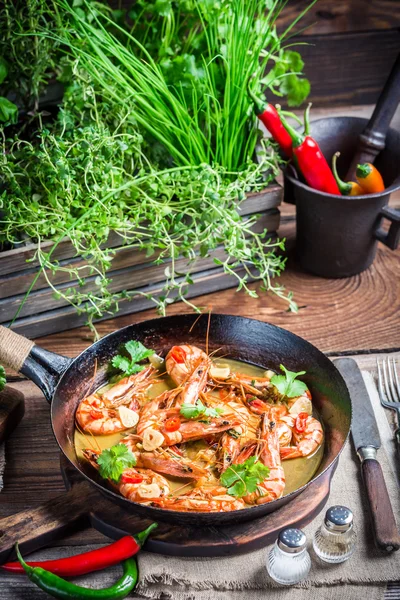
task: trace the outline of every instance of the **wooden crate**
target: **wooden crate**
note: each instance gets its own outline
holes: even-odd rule
[[[84,314],[78,315],[75,309],[61,299],[57,299],[42,273],[38,278],[29,296],[12,327],[16,331],[29,337],[37,337],[83,325],[88,317]],[[111,280],[110,291],[115,292],[135,290],[157,296],[161,293],[168,261],[159,265],[155,264],[154,256],[149,259],[143,251],[134,250],[125,246],[121,237],[115,233],[110,235],[107,246],[114,248],[115,252],[111,267],[107,274]],[[0,253],[0,323],[8,326],[14,317],[25,295],[40,267],[37,261],[27,262],[33,258],[37,248],[35,244],[29,244]],[[282,188],[274,183],[261,192],[250,194],[241,205],[241,213],[244,219],[255,214],[261,215],[254,226],[254,230],[260,232],[267,228],[270,237],[275,237],[280,221],[279,205],[282,199]],[[237,286],[237,277],[225,275],[221,267],[215,265],[214,258],[225,259],[224,247],[217,247],[208,258],[199,258],[191,267],[194,283],[189,287],[188,298]],[[75,250],[68,240],[60,242],[51,257],[64,266],[70,265],[79,266],[87,263],[84,259],[76,255]],[[134,313],[154,306],[153,302],[139,294],[121,302],[118,314]],[[52,284],[59,290],[72,287],[78,283],[70,281],[68,273],[57,272],[51,279]],[[175,272],[185,273],[189,261],[183,257],[175,261]],[[85,277],[85,284],[81,291],[96,290],[95,276]],[[42,249],[49,251],[53,242],[42,243]],[[106,315],[101,320],[110,317]]]

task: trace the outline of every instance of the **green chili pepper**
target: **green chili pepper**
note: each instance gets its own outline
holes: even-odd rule
[[[133,590],[137,583],[138,577],[138,570],[137,563],[135,558],[129,558],[123,562],[123,575],[112,587],[101,589],[91,589],[81,587],[69,582],[54,574],[39,567],[31,567],[24,562],[16,543],[16,550],[17,556],[21,564],[31,581],[44,591],[55,598],[62,600],[84,600],[89,599],[114,600],[123,599]]]

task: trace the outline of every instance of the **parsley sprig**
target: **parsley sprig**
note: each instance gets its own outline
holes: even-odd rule
[[[187,419],[195,419],[201,416],[204,416],[213,418],[217,417],[224,412],[222,408],[208,408],[198,399],[194,405],[185,403],[181,406],[180,413]]]
[[[6,384],[6,376],[4,367],[0,365],[0,390],[1,392],[4,388]]]
[[[154,351],[145,347],[141,342],[132,340],[127,342],[125,346],[126,351],[130,354],[131,359],[121,355],[116,355],[112,360],[112,365],[122,371],[127,375],[131,375],[139,372],[145,368],[145,365],[137,364],[155,353]]]
[[[229,466],[222,475],[220,481],[223,486],[227,488],[228,494],[238,497],[242,497],[254,492],[262,481],[269,476],[270,471],[269,467],[258,461],[256,457],[252,456],[243,463]]]
[[[120,443],[108,449],[103,450],[99,456],[97,461],[99,466],[99,472],[102,477],[106,479],[110,479],[117,483],[125,469],[132,467],[136,465],[136,456],[129,450],[125,444]]]
[[[305,374],[305,371],[296,372],[292,372],[288,370],[282,365],[280,365],[281,370],[286,374],[284,375],[275,375],[271,378],[271,382],[278,390],[282,395],[291,398],[300,396],[308,389],[307,385],[303,382],[296,379],[297,377]]]

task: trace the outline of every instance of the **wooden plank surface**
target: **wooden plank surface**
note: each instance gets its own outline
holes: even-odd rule
[[[257,284],[250,287],[259,291],[259,297],[255,299],[231,289],[210,295],[198,297],[195,301],[196,305],[210,308],[217,313],[238,314],[267,321],[285,328],[303,337],[329,354],[371,352],[400,348],[400,328],[399,309],[400,287],[400,250],[393,252],[379,244],[376,260],[369,269],[357,276],[345,279],[322,279],[299,270],[291,250],[287,268],[278,281],[292,292],[299,307],[299,313],[288,313],[286,302],[273,295],[260,292]],[[82,350],[82,343],[88,343],[90,338],[87,328],[80,328],[71,332],[59,333],[38,341],[48,349],[67,348],[71,356]],[[155,311],[151,310],[134,315],[124,315],[96,325],[100,336],[130,323],[156,317]],[[293,245],[294,227],[293,208],[286,205],[283,214],[280,235],[289,237],[289,245]],[[169,307],[169,314],[189,311],[186,306],[181,303]]]
[[[327,35],[335,33],[356,32],[378,30],[394,29],[400,25],[400,3],[396,0],[334,0],[318,0],[311,8],[299,23],[299,27],[306,27],[301,35],[310,36],[317,34]],[[279,19],[278,23],[281,30],[288,26],[310,3],[308,0],[292,0],[286,6]]]
[[[399,317],[400,279],[400,251],[392,252],[380,245],[376,261],[370,269],[358,276],[344,280],[327,280],[317,278],[300,271],[291,255],[288,267],[280,281],[293,291],[300,307],[299,314],[288,313],[284,302],[269,295],[263,295],[253,300],[232,290],[202,297],[196,302],[217,312],[236,314],[267,320],[301,335],[332,356],[340,354],[354,354],[360,368],[376,372],[376,358],[392,350],[400,361],[400,321]],[[0,518],[36,506],[55,497],[65,489],[60,473],[58,447],[51,432],[49,407],[42,395],[33,384],[18,377],[12,384],[29,396],[24,419],[9,439],[6,447],[7,465],[4,481],[5,485],[0,494]],[[86,327],[36,340],[45,348],[73,357],[90,344],[92,339]],[[53,543],[52,557],[77,552],[78,547],[107,543],[107,538],[92,529],[83,529]],[[4,600],[41,600],[44,594],[15,576],[1,574],[0,583],[0,597]],[[129,323],[156,316],[153,310],[134,315],[127,315],[98,324],[100,336]],[[289,247],[293,245],[295,232],[294,207],[283,205],[280,234],[289,237]],[[185,312],[187,308],[179,304],[171,307],[170,313]],[[391,205],[400,206],[400,196],[393,196]]]

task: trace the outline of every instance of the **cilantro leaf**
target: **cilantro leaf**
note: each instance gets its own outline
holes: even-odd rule
[[[1,392],[4,388],[6,384],[6,378],[5,371],[4,367],[0,365],[0,390]]]
[[[301,396],[308,388],[306,384],[300,380],[296,380],[297,377],[305,374],[305,371],[297,372],[292,372],[288,370],[282,365],[280,365],[281,370],[286,374],[284,375],[275,375],[271,378],[271,382],[278,390],[282,395],[291,398]]]
[[[99,456],[97,461],[99,466],[99,472],[102,477],[106,479],[110,479],[117,483],[125,469],[132,467],[136,465],[136,456],[129,450],[125,444],[120,443],[108,449],[103,450]]]
[[[223,412],[223,408],[207,408],[199,398],[194,405],[185,403],[181,406],[180,413],[184,418],[189,419],[195,419],[201,416],[207,416],[212,418],[216,418]]]
[[[304,78],[300,78],[292,73],[283,78],[280,87],[280,92],[287,96],[287,102],[289,107],[300,106],[308,96],[310,92],[310,82]]]
[[[294,51],[284,51],[282,58],[288,66],[288,70],[299,73],[303,70],[304,66],[304,62],[301,56],[298,52]]]
[[[125,348],[130,355],[131,359],[121,355],[116,355],[112,360],[112,365],[122,371],[127,375],[131,375],[139,372],[146,367],[137,363],[154,354],[154,351],[146,348],[141,342],[132,340],[125,343]]]
[[[228,494],[238,497],[242,497],[257,490],[257,487],[263,480],[269,476],[270,470],[267,466],[260,462],[253,456],[242,463],[229,466],[222,475],[220,481],[223,486],[227,488]]]

